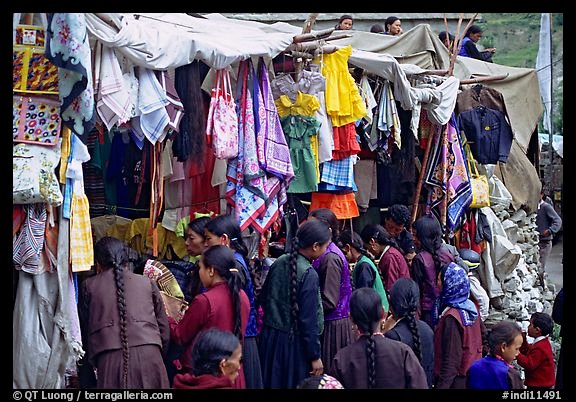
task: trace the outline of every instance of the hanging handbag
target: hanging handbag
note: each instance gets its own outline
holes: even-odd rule
[[[215,87],[212,91],[211,96],[211,101],[208,116],[207,128],[208,144],[212,143],[212,147],[215,157],[221,159],[230,159],[235,158],[238,154],[238,120],[235,103],[232,94],[229,71],[224,69],[216,71],[215,80]]]
[[[40,145],[53,146],[57,144],[60,136],[61,125],[60,106],[59,100],[50,98],[31,95],[13,95],[13,142],[22,142]]]
[[[470,181],[472,192],[472,200],[469,208],[481,208],[490,206],[490,194],[488,181],[486,175],[480,175],[478,172],[475,159],[474,159],[469,145],[466,142],[465,149],[466,147],[468,169],[470,177]]]

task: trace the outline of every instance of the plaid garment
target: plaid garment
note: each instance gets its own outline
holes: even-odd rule
[[[354,167],[353,156],[340,160],[334,160],[322,163],[321,166],[321,182],[347,188],[354,188],[354,174],[353,165]]]
[[[73,194],[72,199],[70,223],[70,256],[73,272],[89,271],[94,264],[92,233],[89,211],[89,202],[86,195],[84,193],[80,194]]]
[[[138,95],[139,111],[141,112],[140,121],[141,130],[153,145],[161,138],[167,125],[169,124],[170,120],[166,107],[170,102],[165,91],[154,74],[154,71],[138,66],[139,78],[139,91]]]

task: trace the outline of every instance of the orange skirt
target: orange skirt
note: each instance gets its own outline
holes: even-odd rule
[[[354,191],[346,194],[322,193],[314,192],[311,196],[311,202],[309,210],[310,211],[321,208],[327,208],[333,211],[338,219],[347,219],[357,217],[359,216],[359,212]]]

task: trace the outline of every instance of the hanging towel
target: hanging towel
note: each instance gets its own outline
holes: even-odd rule
[[[139,108],[141,113],[140,120],[140,126],[142,131],[148,140],[153,144],[160,140],[164,133],[164,131],[170,120],[166,107],[170,103],[165,91],[156,77],[153,71],[142,67],[138,67],[139,75]]]
[[[120,65],[112,47],[102,46],[100,70],[100,84],[97,96],[97,102],[96,107],[99,115],[109,132],[116,123],[121,124],[127,122],[130,117],[131,100],[129,91],[125,89],[124,79]]]

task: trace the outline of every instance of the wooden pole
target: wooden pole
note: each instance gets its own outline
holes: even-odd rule
[[[502,80],[508,77],[509,75],[508,73],[503,75],[493,76],[479,77],[460,81],[460,85],[464,85],[482,82],[495,81]]]
[[[308,17],[305,22],[302,30],[302,34],[309,34],[315,22],[318,15],[318,13],[311,13]],[[304,65],[301,58],[297,58],[295,62],[295,80],[297,83],[300,79]]]
[[[447,167],[446,165],[448,162],[446,157],[444,162],[445,162],[444,168],[442,173],[443,175],[443,183],[445,190],[443,198],[441,204],[440,213],[441,223],[444,235],[446,236],[447,216],[448,194],[448,186]],[[447,157],[447,151],[445,143],[447,139],[448,124],[445,125],[442,131],[440,139],[440,146],[444,149],[440,152],[443,152]]]
[[[411,219],[410,226],[415,222],[418,211],[419,205],[419,201],[421,190],[423,185],[424,175],[426,171],[430,152],[431,146],[435,138],[438,134],[438,130],[434,130],[436,131],[429,137],[428,141],[423,158],[421,169],[419,177],[416,188],[415,197],[413,202]]]
[[[449,75],[452,75],[456,58],[461,48],[462,43],[462,39],[468,29],[476,18],[478,14],[479,13],[475,13],[474,15],[469,21],[464,30],[461,38],[459,40],[459,32],[456,36],[454,45],[456,49],[455,50],[451,60],[449,71]],[[460,21],[458,27],[459,30],[460,25]]]

